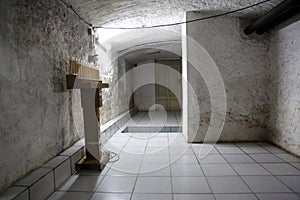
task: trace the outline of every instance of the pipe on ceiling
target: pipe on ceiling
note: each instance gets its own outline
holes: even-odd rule
[[[261,35],[262,34],[273,28],[279,24],[289,19],[299,13],[300,13],[300,0],[285,0],[279,4],[262,17],[257,20],[253,23],[248,26],[244,31],[245,34],[248,35],[254,32]]]

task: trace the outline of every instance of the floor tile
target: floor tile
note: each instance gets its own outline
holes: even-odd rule
[[[203,176],[203,174],[200,165],[196,164],[173,164],[175,165],[171,165],[171,172],[173,177],[176,176],[195,176],[193,177],[199,176]]]
[[[157,132],[159,133],[155,132],[157,133],[149,133],[149,139],[157,138],[158,137],[164,137],[168,138],[169,134],[170,133]]]
[[[298,200],[300,199],[297,195],[293,194],[257,194],[257,195],[259,199],[260,200]]]
[[[138,139],[149,139],[150,137],[150,133],[126,133],[127,135],[133,138]]]
[[[277,178],[278,178],[285,184],[295,192],[298,193],[300,193],[300,176],[277,176]]]
[[[216,163],[223,164],[221,163],[225,164],[227,163],[225,159],[220,155],[199,155],[197,156],[199,161],[199,162],[205,164],[205,163],[210,164]]]
[[[187,142],[183,139],[182,135],[173,135],[175,136],[170,136],[169,139],[169,146],[172,147],[179,147],[177,146],[181,147],[184,146],[182,147],[186,147],[190,146],[190,145],[186,143]]]
[[[246,146],[246,147],[244,146],[239,147],[246,153],[248,154],[263,153],[269,153],[268,151],[263,148],[259,146]]]
[[[104,145],[102,146],[107,150],[115,153],[120,154],[123,148],[124,147],[117,147],[111,144],[107,144],[107,143]]]
[[[252,158],[245,154],[227,154],[223,155],[229,164],[230,163],[255,163],[255,162]]]
[[[256,142],[256,144],[258,144],[260,146],[274,146],[269,142]]]
[[[254,196],[256,195],[250,194],[217,194],[215,195],[216,199],[217,200],[259,200]]]
[[[147,144],[148,140],[142,139],[131,138],[128,142],[127,141],[126,147],[145,147]]]
[[[263,164],[261,165],[271,173],[274,175],[300,175],[300,171],[294,167],[289,164],[285,163],[266,163],[268,164]]]
[[[218,151],[222,154],[242,154],[244,153],[241,149],[236,146],[231,146],[233,147],[227,146],[218,146],[216,147]]]
[[[169,177],[138,177],[136,185],[134,191],[136,193],[172,193],[171,184],[171,178]]]
[[[233,144],[237,145],[235,146],[242,147],[260,147],[257,143],[253,142],[237,142]]]
[[[106,172],[111,168],[107,166],[101,171],[91,170],[87,170],[81,169],[75,173],[78,175],[84,175],[82,176],[86,175],[99,176],[101,175],[103,176],[107,173]]]
[[[15,186],[11,187],[4,192],[0,194],[0,199],[3,200],[10,199],[14,199],[22,193],[24,193],[28,194],[28,192],[27,187],[24,187]],[[28,200],[29,199],[29,195],[27,195],[25,196],[28,196]]]
[[[238,176],[233,176],[235,177],[209,177],[207,178],[210,186],[213,192],[216,193],[251,193],[250,189],[248,188]]]
[[[175,154],[184,155],[182,154],[189,155],[194,155],[194,153],[191,147],[174,147],[170,148],[170,154]]]
[[[258,164],[254,163],[244,163],[240,164],[233,164],[231,165],[236,171],[239,175],[270,175],[270,173],[268,171]]]
[[[98,188],[97,187],[96,191],[101,192],[124,193],[130,193],[134,190],[133,189],[136,179],[136,177],[128,176],[105,176],[105,177]]]
[[[292,191],[287,188],[287,187],[274,177],[272,176],[242,176],[243,179],[250,188],[256,193],[287,193]]]
[[[262,147],[272,153],[277,153],[281,154],[284,153],[282,154],[287,153],[285,151],[275,146],[271,145],[267,146],[262,146]]]
[[[61,192],[59,191],[54,193],[46,200],[89,200],[92,195],[92,193],[86,192]]]
[[[106,175],[109,176],[137,176],[137,175],[139,171],[140,165],[133,164],[129,164],[127,165],[113,165],[109,171],[108,171]]]
[[[192,145],[192,147],[194,151],[197,156],[200,155],[207,155],[216,154],[218,155],[219,153],[214,146],[215,145],[209,144],[203,144],[195,145],[196,144]]]
[[[146,164],[148,163],[141,165],[141,168],[139,172],[139,176],[171,176],[170,171],[170,167],[169,165],[161,164]]]
[[[289,163],[295,167],[300,170],[300,162],[298,163]]]
[[[201,199],[206,200],[214,200],[216,199],[212,196],[214,195],[206,194],[174,194],[174,200],[203,200]]]
[[[299,169],[300,159],[287,153],[279,148],[271,144],[262,142],[258,143],[231,143],[205,144],[187,144],[181,133],[127,133],[117,133],[104,145],[120,154],[120,160],[106,167],[105,173],[80,171],[72,177],[49,198],[50,200],[61,199],[90,199],[113,200],[160,200],[191,200],[195,199],[214,200],[257,200],[257,197],[264,200],[289,199],[300,199],[295,195],[300,192],[300,178]],[[145,111],[138,120],[139,126],[144,126],[152,123],[159,124],[157,120],[153,122]],[[174,120],[168,120],[168,124],[177,123],[173,112]],[[60,155],[69,155],[67,151]],[[292,162],[291,165],[285,162]]]
[[[198,164],[198,161],[195,155],[170,155],[170,163],[175,164]]]
[[[284,154],[276,154],[276,155],[287,162],[300,162],[300,158],[297,157],[286,153]]]
[[[67,181],[63,186],[58,189],[61,191],[75,191],[73,192],[79,191],[83,191],[90,192],[95,191],[100,182],[102,181],[103,177],[104,176],[87,176],[79,175],[75,175],[73,176],[67,180]]]
[[[141,154],[144,154],[145,152],[145,147],[140,148],[138,147],[130,147],[126,148],[126,147],[122,150],[121,157],[124,153],[129,154],[139,154],[137,155]]]
[[[207,182],[205,178],[203,177],[172,177],[173,193],[209,193],[211,192]]]
[[[228,143],[224,142],[226,143],[216,143],[215,146],[216,148],[221,147],[236,147],[238,146],[233,143]]]
[[[250,156],[259,163],[272,163],[277,162],[275,163],[282,162],[286,162],[273,154],[249,154],[249,156]]]
[[[158,155],[156,154],[148,154],[150,155],[145,155],[142,162],[144,164],[164,164],[168,165],[169,163],[169,155],[167,154]]]
[[[158,155],[169,154],[169,149],[166,147],[147,147],[145,153],[145,155]]]
[[[100,176],[100,175],[104,176],[106,172],[105,171],[109,170],[109,167],[106,166],[103,171],[99,172],[101,171],[89,170],[82,170],[82,169],[76,172],[76,175],[83,175],[81,176],[87,175],[85,176],[89,175],[96,176]]]
[[[133,200],[172,200],[172,194],[135,194],[134,192],[132,199]]]
[[[92,200],[130,200],[131,194],[120,194],[104,193],[94,193],[94,194],[91,199]]]
[[[236,173],[229,164],[201,164],[201,166],[206,177],[207,176],[228,176],[237,175]]]
[[[132,164],[140,164],[143,158],[143,155],[138,155],[136,154],[126,153],[125,152],[120,155],[119,154],[119,159],[116,163],[115,161],[115,165],[120,165],[125,164],[123,165]]]
[[[167,147],[168,145],[168,138],[166,137],[154,137],[156,138],[152,138],[148,140],[147,148],[148,147]]]

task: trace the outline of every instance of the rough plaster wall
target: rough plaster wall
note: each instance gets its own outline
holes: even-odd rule
[[[96,52],[98,56],[98,64],[100,68],[100,80],[101,80],[106,83],[109,83],[109,88],[105,89],[102,90],[102,97],[103,105],[100,110],[101,116],[101,124],[103,124],[113,118],[112,109],[112,101],[114,101],[113,94],[112,96],[113,91],[112,90],[115,86],[115,81],[117,78],[117,66],[115,65],[116,61],[115,60],[112,64],[110,60],[114,60],[114,58],[112,58],[112,55],[108,53],[103,49],[99,45],[96,45]]]
[[[91,40],[87,33],[87,27],[63,6],[56,1],[48,0],[33,1],[13,0],[11,1],[0,1],[0,92],[1,96],[0,101],[0,158],[0,191],[4,189],[14,181],[42,164],[82,137],[82,114],[79,91],[70,91],[65,89],[65,68],[71,55],[84,59],[91,50],[90,46]],[[75,121],[79,132],[78,136],[74,125]]]
[[[118,97],[120,107],[120,111],[116,111],[118,112],[117,115],[128,110],[129,109],[133,107],[133,98],[132,100],[133,90],[132,75],[131,73],[127,73],[132,67],[126,60],[122,55],[118,60],[118,76],[119,80],[118,85],[118,89],[119,99]]]
[[[130,77],[122,78],[124,74],[130,69],[130,66],[122,56],[119,57],[117,53],[111,53],[111,51],[105,48],[98,42],[96,44],[96,53],[98,56],[98,66],[100,66],[100,79],[104,82],[109,83],[109,89],[102,89],[103,101],[103,106],[101,109],[101,124],[104,124],[115,117],[124,112],[130,109],[132,106],[130,103],[131,93],[132,87]],[[96,37],[102,37],[100,35]]]
[[[293,153],[300,156],[300,78],[300,23],[299,21],[271,34],[271,38],[269,54],[270,64],[270,106],[271,116],[269,122],[269,127],[270,131],[269,138],[272,142]]]
[[[252,141],[263,140],[267,137],[266,126],[266,121],[269,114],[268,98],[266,93],[268,81],[267,56],[267,40],[265,38],[257,39],[243,36],[240,18],[226,17],[222,17],[216,19],[193,23],[187,25],[187,35],[194,39],[205,48],[217,65],[223,79],[225,85],[227,98],[227,112],[225,124],[220,140],[223,141]],[[196,92],[200,105],[200,113],[196,114],[192,107],[189,111],[189,123],[193,123],[193,119],[200,116],[200,128],[197,136],[196,141],[202,140],[210,119],[210,99],[208,91],[203,80],[195,71],[190,64],[188,67],[188,78]],[[187,19],[189,20],[201,17],[203,14],[196,12],[187,12]],[[193,52],[188,51],[188,55],[193,56]]]

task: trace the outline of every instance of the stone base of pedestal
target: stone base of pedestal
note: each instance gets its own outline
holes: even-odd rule
[[[76,163],[76,170],[84,169],[85,170],[91,170],[102,171],[106,165],[108,161],[109,157],[108,153],[102,152],[100,158],[101,156],[101,160],[100,161],[96,160],[89,160],[84,157]]]

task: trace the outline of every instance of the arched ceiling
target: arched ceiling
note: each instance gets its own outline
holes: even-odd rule
[[[166,24],[183,21],[184,13],[188,11],[200,11],[211,14],[230,11],[254,4],[264,0],[65,0],[67,4],[71,5],[78,13],[82,18],[96,26],[123,27],[148,26],[160,24]],[[123,54],[123,52],[128,52],[140,49],[139,53],[135,52],[127,56],[131,63],[137,61],[142,57],[147,58],[148,45],[155,44],[158,48],[163,43],[171,43],[172,45],[166,46],[166,51],[181,48],[181,26],[172,26],[162,28],[131,30],[97,29],[100,45],[108,51],[114,54],[116,53]],[[234,16],[245,17],[256,17],[263,14],[278,4],[282,0],[272,0],[254,8],[248,9],[234,14]],[[144,51],[144,56],[140,53]]]
[[[148,25],[171,23],[181,21],[183,16],[184,12],[193,10],[194,11],[229,11],[257,3],[263,0],[64,0],[70,5],[86,20],[90,22],[94,25],[113,26],[127,25],[150,26]],[[273,0],[255,7],[236,14],[242,16],[255,16],[266,12],[280,2],[282,0]]]
[[[133,66],[135,64],[146,60],[163,59],[181,59],[181,47],[180,42],[173,41],[171,42],[166,42],[151,44],[140,46],[134,47],[130,49],[128,49],[128,51],[124,50],[119,56],[123,56],[129,64]]]
[[[97,31],[98,39],[101,45],[105,48],[113,53],[130,51],[132,49],[136,49],[136,48],[140,49],[145,47],[146,49],[150,45],[158,46],[163,43],[176,43],[177,45],[181,45],[181,31],[180,26],[175,26],[171,28],[157,28],[149,29],[127,30],[121,30],[99,29]]]

